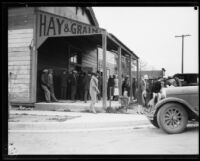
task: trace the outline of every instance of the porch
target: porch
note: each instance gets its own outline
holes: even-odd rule
[[[59,102],[50,102],[52,103],[41,102],[35,103],[35,104],[34,110],[51,111],[58,111],[75,112],[88,112],[90,107],[90,102],[92,101],[87,101],[87,103],[86,103],[83,101],[79,101],[73,102],[70,100],[59,100]],[[113,109],[120,107],[120,102],[118,101],[107,101],[107,107],[111,107]],[[102,101],[103,100],[99,101],[95,104],[95,108],[97,112],[105,112],[105,108],[104,110],[103,105]]]

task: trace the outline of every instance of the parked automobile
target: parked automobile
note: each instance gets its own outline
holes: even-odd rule
[[[181,82],[182,86],[196,86],[200,83],[198,81],[199,77],[198,73],[181,73],[183,74],[177,73],[179,74],[176,74],[172,77],[175,78],[175,77],[179,78],[179,79]]]
[[[166,96],[167,97],[161,100],[153,107],[152,108],[151,112],[147,116],[152,124],[156,127],[161,129],[167,133],[172,134],[180,133],[184,131],[187,125],[188,121],[193,120],[199,121],[199,96],[198,86],[187,86],[183,87],[165,88]]]

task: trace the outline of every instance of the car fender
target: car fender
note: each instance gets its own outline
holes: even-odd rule
[[[171,97],[167,97],[169,98],[166,98],[160,101],[156,104],[155,109],[154,117],[156,117],[158,111],[164,104],[169,103],[177,103],[181,104],[189,110],[194,114],[195,114],[195,116],[199,117],[199,113],[193,109],[193,107],[188,103],[184,100],[179,98]]]

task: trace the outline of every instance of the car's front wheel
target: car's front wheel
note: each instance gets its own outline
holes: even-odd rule
[[[159,128],[159,126],[155,117],[153,120],[150,120],[151,124],[158,128]]]
[[[176,103],[168,103],[164,105],[159,109],[159,110],[157,114],[157,120],[159,127],[165,131],[166,132],[171,134],[180,133],[184,131],[186,127],[188,120],[188,114],[186,110],[180,104]]]

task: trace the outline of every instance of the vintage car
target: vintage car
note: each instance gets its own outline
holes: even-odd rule
[[[199,121],[199,95],[198,86],[188,86],[184,87],[180,87],[164,88],[165,93],[166,97],[158,102],[152,109],[150,113],[147,116],[152,124],[156,127],[161,129],[170,134],[180,133],[184,131],[187,125],[188,121],[190,121],[194,120]]]

